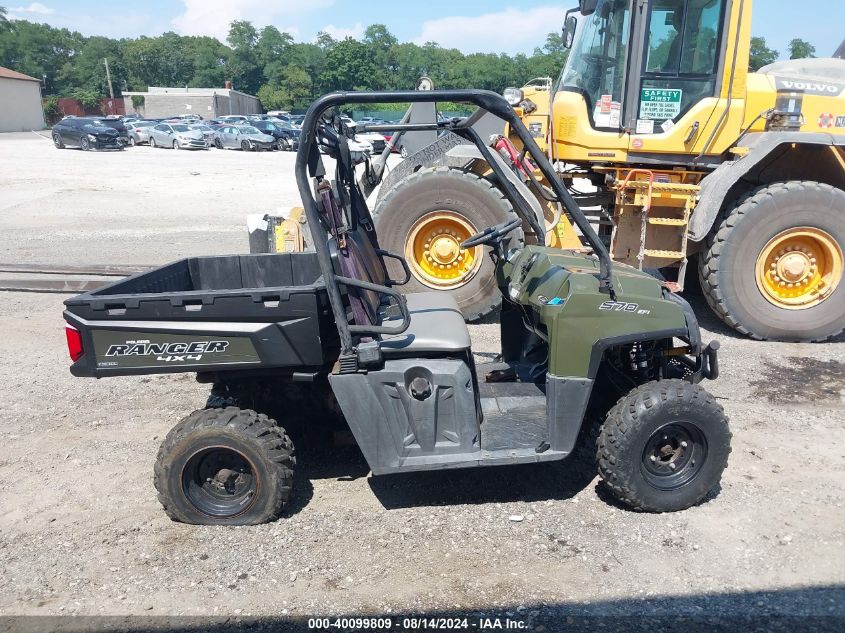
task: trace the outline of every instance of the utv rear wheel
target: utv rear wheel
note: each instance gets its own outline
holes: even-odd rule
[[[467,171],[445,167],[434,167],[420,170],[394,186],[377,205],[374,215],[382,248],[405,257],[412,274],[411,281],[401,289],[408,293],[436,290],[447,292],[454,297],[467,321],[477,320],[495,311],[501,305],[501,296],[494,277],[495,267],[488,255],[489,247],[460,248],[460,243],[472,235],[494,225],[511,220],[516,216],[509,202],[491,182]],[[510,247],[523,244],[523,232],[519,229],[510,234]],[[398,279],[403,277],[402,269],[390,260],[387,265],[392,277]]]
[[[666,512],[683,510],[700,502],[716,487],[727,464],[731,437],[727,418],[721,406],[701,387],[679,380],[663,380],[642,385],[619,400],[609,413],[600,431],[597,444],[599,473],[614,496],[633,509],[652,512]]]
[[[767,185],[751,192],[728,209],[720,225],[707,241],[706,248],[699,256],[699,274],[702,290],[710,306],[723,321],[741,333],[756,339],[796,341],[822,341],[845,330],[845,284],[843,280],[843,265],[845,246],[845,191],[818,182],[794,181]]]
[[[278,519],[291,494],[295,461],[293,445],[285,431],[266,415],[233,407],[207,409],[193,412],[173,428],[161,445],[154,470],[154,482],[159,499],[168,515],[174,520],[186,523],[206,525],[254,525]]]

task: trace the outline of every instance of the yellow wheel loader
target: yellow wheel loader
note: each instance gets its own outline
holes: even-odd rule
[[[757,339],[819,341],[845,330],[845,286],[842,282],[845,223],[845,60],[831,58],[782,61],[749,73],[752,0],[584,0],[567,15],[563,35],[571,54],[558,79],[534,81],[504,94],[556,168],[556,174],[592,218],[616,260],[661,277],[672,290],[683,291],[688,260],[694,258],[702,292],[718,317],[737,331]],[[483,226],[515,217],[509,197],[483,155],[445,134],[433,144],[413,154],[383,182],[375,217],[385,248],[405,254],[412,272],[411,291],[434,288],[453,294],[467,319],[479,318],[498,307],[493,269],[482,249],[460,249],[460,242]],[[582,248],[581,237],[516,137],[506,129],[490,138],[493,160],[505,162],[513,185],[529,189],[549,231],[539,238],[527,226],[515,239],[567,248]]]

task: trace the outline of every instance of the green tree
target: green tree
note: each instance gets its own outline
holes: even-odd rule
[[[54,95],[43,98],[43,103],[42,103],[45,116],[49,125],[51,124],[61,117],[61,113],[58,102],[59,98]]]
[[[8,26],[9,22],[7,15],[7,10],[4,6],[0,6],[0,27],[4,27]]]
[[[329,90],[366,90],[373,89],[378,86],[376,65],[370,54],[369,47],[364,43],[351,38],[347,37],[329,50],[327,54],[326,65],[323,74],[326,85]]]
[[[57,74],[57,81],[63,85],[76,87],[95,92],[103,96],[108,96],[109,92],[104,60],[108,58],[113,87],[116,96],[120,95],[122,86],[127,78],[127,73],[122,61],[122,55],[119,42],[109,38],[95,36],[86,39],[77,53],[59,68]]]
[[[535,48],[532,57],[528,60],[530,68],[525,68],[524,72],[526,71],[534,77],[548,76],[553,78],[558,76],[565,64],[568,57],[569,51],[564,45],[561,33],[549,33],[542,48]]]
[[[262,105],[265,110],[273,110],[284,109],[286,100],[284,92],[280,89],[269,85],[264,85],[259,88],[256,96],[258,97]]]
[[[794,38],[789,42],[788,46],[790,57],[790,59],[802,59],[815,57],[816,48],[808,42],[799,38]]]
[[[260,65],[256,48],[259,37],[258,32],[249,21],[238,20],[231,23],[227,39],[232,50],[229,58],[228,69],[235,88],[244,92],[255,94],[262,83],[263,75],[263,69]]]
[[[326,52],[335,46],[336,46],[337,42],[331,35],[323,31],[319,31],[316,38],[316,43],[319,48]]]
[[[761,37],[752,37],[750,44],[749,70],[755,72],[761,68],[776,61],[779,56],[778,51],[771,49],[767,47],[765,38]]]
[[[143,36],[135,40],[128,40],[122,47],[123,64],[127,74],[129,87],[143,90],[150,86],[186,86],[191,82],[194,72],[192,60],[185,55],[185,39],[173,32],[168,32],[154,38]]]
[[[290,34],[280,32],[275,26],[266,26],[261,31],[254,45],[256,56],[258,63],[265,67],[269,64],[278,63],[286,59],[294,42]]]

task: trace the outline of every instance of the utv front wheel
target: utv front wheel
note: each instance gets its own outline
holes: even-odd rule
[[[207,409],[194,412],[185,418],[167,435],[160,448],[154,470],[154,482],[159,499],[171,519],[185,523],[207,525],[254,525],[278,519],[291,494],[295,461],[293,445],[285,431],[265,415],[235,407]]]
[[[710,491],[716,487],[727,464],[731,437],[727,418],[721,406],[701,387],[679,380],[665,380],[643,384],[624,396],[608,414],[599,434],[597,445],[599,473],[614,496],[633,509],[652,512],[668,512],[686,509],[702,501]]]

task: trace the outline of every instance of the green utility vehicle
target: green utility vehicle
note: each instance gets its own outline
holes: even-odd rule
[[[200,524],[255,524],[279,518],[290,495],[296,462],[285,419],[273,420],[264,413],[265,398],[299,398],[295,409],[312,411],[311,424],[335,411],[346,421],[374,475],[413,471],[546,462],[587,453],[613,495],[632,508],[658,512],[680,510],[702,501],[717,485],[730,453],[730,434],[723,408],[697,383],[718,377],[717,342],[704,346],[692,309],[656,279],[627,265],[611,263],[608,252],[514,111],[501,96],[485,90],[330,94],[313,103],[304,121],[295,174],[316,252],[191,258],[149,271],[66,301],[65,317],[74,375],[96,377],[194,371],[200,381],[213,384],[208,406],[183,418],[162,442],[155,469],[155,484],[167,513],[176,520]],[[448,121],[367,126],[376,131],[447,130],[473,143],[490,164],[498,186],[515,210],[513,217],[461,242],[461,251],[493,259],[504,305],[501,315],[501,363],[475,364],[468,329],[455,301],[446,292],[400,293],[397,289],[411,277],[404,257],[381,250],[372,218],[356,181],[356,166],[348,146],[352,135],[334,109],[346,104],[438,101],[473,103],[479,109],[470,117]],[[544,248],[544,224],[495,152],[476,133],[472,124],[487,111],[507,121],[552,188],[543,192],[561,204],[592,248],[591,252]],[[320,150],[336,159],[335,179],[327,178]],[[397,262],[403,279],[391,279],[385,260]],[[431,190],[434,201],[449,191]]]

